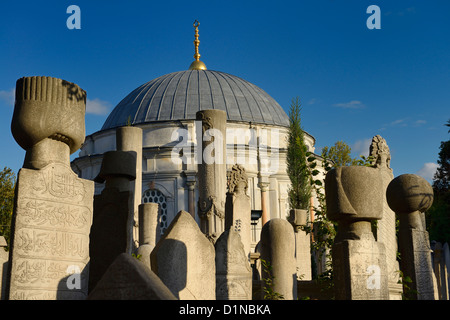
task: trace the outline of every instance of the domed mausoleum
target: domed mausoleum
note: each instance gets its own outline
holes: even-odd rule
[[[174,161],[180,157],[181,144],[196,148],[198,122],[195,115],[199,110],[216,109],[225,110],[227,118],[226,142],[227,162],[227,170],[238,162],[245,168],[248,179],[248,188],[247,193],[250,197],[252,210],[265,210],[269,218],[285,218],[289,215],[288,192],[290,181],[286,171],[286,154],[289,119],[282,107],[266,92],[257,86],[237,76],[219,71],[207,70],[203,62],[199,61],[198,44],[196,42],[196,59],[188,70],[175,72],[161,76],[146,83],[137,88],[120,101],[107,118],[101,130],[86,137],[85,141],[77,158],[72,161],[72,168],[82,178],[94,180],[99,173],[104,152],[116,150],[116,129],[125,126],[138,127],[142,129],[142,150],[137,153],[141,176],[136,179],[139,184],[136,188],[135,202],[156,202],[160,204],[160,230],[162,234],[180,209],[189,212],[199,221],[197,204],[198,196],[197,164],[193,160],[194,155],[181,154],[189,159],[185,161]],[[259,239],[261,219],[253,221],[253,248]],[[305,138],[308,149],[313,153],[315,141],[313,137],[306,133]],[[96,183],[96,195],[101,192],[104,184]]]

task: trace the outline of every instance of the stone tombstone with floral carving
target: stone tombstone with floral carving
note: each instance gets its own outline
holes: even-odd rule
[[[16,86],[16,99],[11,128],[15,140],[26,152],[24,164],[18,174],[15,205],[13,211],[10,259],[11,268],[7,278],[7,293],[9,299],[86,299],[88,286],[89,234],[92,221],[94,182],[78,178],[70,167],[70,155],[80,148],[85,136],[85,126],[84,121],[86,97],[86,92],[75,84],[59,79],[48,77],[26,77],[18,80]]]
[[[391,157],[390,150],[385,139],[379,135],[375,135],[372,140],[369,150],[369,155],[372,159],[371,164],[373,167],[378,169],[381,175],[383,194],[383,214],[381,219],[377,222],[376,235],[377,240],[385,245],[388,277],[389,293],[389,300],[397,300],[402,298],[402,286],[399,282],[399,264],[397,260],[397,254],[398,250],[397,246],[396,227],[396,221],[395,214],[389,206],[386,199],[386,191],[387,187],[394,177],[392,168],[390,167]]]
[[[235,164],[227,174],[228,178],[228,189],[225,208],[225,229],[233,228],[235,231],[239,232],[247,258],[249,259],[251,248],[251,205],[250,198],[247,194],[248,184],[248,177],[243,166]]]
[[[216,272],[216,299],[221,300],[252,300],[252,272],[248,262],[248,258],[241,240],[240,233],[232,228],[231,228],[222,233],[215,245],[216,255],[215,254]]]

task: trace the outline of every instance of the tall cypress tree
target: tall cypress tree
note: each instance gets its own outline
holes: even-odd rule
[[[287,173],[291,182],[291,187],[288,192],[290,208],[293,209],[308,209],[310,204],[311,190],[309,172],[307,165],[307,147],[304,140],[304,133],[301,124],[301,104],[299,98],[297,97],[292,100],[289,113],[289,118],[290,124],[289,129],[287,153]]]

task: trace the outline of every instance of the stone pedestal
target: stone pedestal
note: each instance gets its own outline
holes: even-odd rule
[[[381,219],[383,211],[383,192],[380,171],[374,168],[359,166],[351,166],[349,167],[336,167],[328,172],[325,179],[325,189],[328,219],[338,222],[338,229],[332,249],[335,295],[337,300],[384,300],[389,298],[386,257],[385,247],[382,243],[375,241],[371,227],[371,221]]]
[[[282,295],[285,300],[297,300],[297,279],[296,270],[295,247],[294,231],[292,226],[287,220],[276,218],[268,221],[263,227],[261,233],[261,252],[260,259],[264,260],[272,269],[270,274],[263,267],[262,274],[262,279],[273,278],[273,290],[277,293]]]
[[[216,254],[215,258],[216,268],[216,300],[252,300],[252,271],[249,264],[247,255],[241,240],[240,233],[232,229],[228,229],[221,235],[215,245]]]
[[[307,226],[307,221],[308,211],[301,209],[292,209],[290,211],[289,222],[293,225],[295,238],[295,248],[296,266],[297,280],[312,280],[311,257],[311,239],[309,234],[302,230],[302,226]]]
[[[431,260],[431,249],[428,234],[425,223],[424,212],[430,208],[433,202],[433,189],[427,181],[419,176],[411,174],[403,174],[392,180],[387,189],[387,201],[392,210],[395,211],[399,218],[399,236],[400,268],[404,276],[408,276],[413,282],[407,284],[409,288],[404,288],[404,294],[408,299],[429,300],[435,300],[435,293],[433,281],[433,272]]]
[[[100,195],[94,196],[94,211],[93,222],[90,234],[90,254],[91,258],[90,265],[89,291],[93,290],[107,269],[120,254],[127,252],[128,240],[128,220],[132,206],[132,194],[130,191],[130,183],[135,177],[134,175],[135,157],[130,153],[122,151],[111,151],[105,153],[99,175],[96,177],[95,181],[101,183],[105,182],[105,187]]]
[[[16,86],[16,102],[11,127],[12,133],[18,144],[26,150],[24,165],[18,174],[16,189],[16,200],[13,212],[11,233],[10,264],[7,280],[7,295],[9,299],[86,299],[88,290],[89,234],[92,221],[94,183],[77,177],[70,167],[70,154],[78,150],[84,140],[85,132],[84,122],[86,93],[75,84],[59,79],[47,77],[26,77],[18,80]]]
[[[215,242],[224,230],[226,186],[226,112],[222,110],[203,110],[196,113],[196,119],[201,122],[201,131],[197,132],[197,139],[198,187],[199,193],[198,208],[198,212],[200,219],[200,228],[210,241]]]
[[[385,300],[389,299],[389,290],[387,278],[387,269],[385,248],[383,244],[376,242],[371,231],[370,221],[368,222],[367,229],[365,233],[357,240],[343,240],[334,244],[332,249],[335,295],[336,300]]]

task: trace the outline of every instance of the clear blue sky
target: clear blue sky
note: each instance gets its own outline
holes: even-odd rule
[[[77,84],[87,91],[89,102],[86,123],[87,135],[98,131],[114,106],[131,91],[142,84],[164,74],[187,69],[193,60],[194,20],[200,20],[200,54],[209,69],[230,73],[248,80],[268,92],[287,112],[292,98],[298,96],[302,99],[303,128],[316,138],[316,151],[341,139],[352,147],[354,157],[367,152],[370,139],[379,133],[386,139],[391,150],[394,175],[419,172],[428,178],[436,166],[440,142],[450,139],[445,123],[450,119],[450,1],[372,1],[356,0],[312,1],[113,1],[62,1],[5,1],[0,3],[0,144],[1,150],[0,167],[7,166],[17,172],[21,166],[25,152],[15,142],[9,130],[13,111],[13,94],[16,80],[24,76],[40,75],[58,77]],[[69,30],[66,25],[68,5],[79,5],[81,12],[81,30]],[[378,5],[381,10],[381,29],[369,30],[366,25],[368,5]]]

